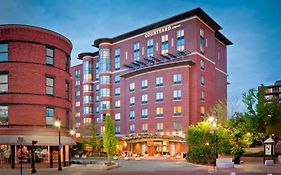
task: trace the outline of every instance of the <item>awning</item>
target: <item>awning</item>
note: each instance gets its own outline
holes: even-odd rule
[[[57,146],[59,143],[59,137],[57,136],[49,136],[25,135],[0,135],[0,145],[17,145],[18,136],[19,137],[23,137],[24,140],[23,145],[32,145],[32,141],[38,141],[37,145],[42,146],[46,146],[48,145],[53,146]],[[71,137],[61,136],[61,144],[64,145],[74,145],[76,144],[74,140]]]

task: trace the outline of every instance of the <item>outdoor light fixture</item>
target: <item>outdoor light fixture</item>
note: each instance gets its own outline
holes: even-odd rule
[[[72,130],[69,131],[70,135],[73,136],[74,136],[75,132],[76,131],[72,129]]]
[[[57,122],[56,120],[54,124],[55,126],[56,128],[57,126],[59,133],[59,138],[58,153],[58,171],[62,171],[61,158],[61,136],[60,132],[61,124],[59,120],[57,120]]]

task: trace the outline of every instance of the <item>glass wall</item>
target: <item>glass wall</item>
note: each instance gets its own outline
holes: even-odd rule
[[[84,77],[83,77],[84,79],[83,80],[84,82],[88,81],[92,81],[93,79],[92,80],[93,72],[93,62],[91,61],[83,61],[83,73]]]
[[[99,52],[100,59],[99,64],[99,70],[100,72],[105,71],[110,71],[110,49],[106,49],[106,48],[104,49],[100,49]]]

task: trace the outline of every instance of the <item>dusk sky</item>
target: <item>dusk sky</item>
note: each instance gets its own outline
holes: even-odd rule
[[[32,25],[49,29],[57,32],[65,36],[71,40],[73,44],[72,59],[72,65],[82,63],[76,59],[79,52],[93,52],[97,50],[91,46],[95,39],[103,37],[113,37],[144,26],[195,8],[200,7],[223,28],[221,32],[235,44],[228,47],[228,86],[228,98],[229,102],[240,102],[242,94],[250,88],[256,88],[262,83],[266,85],[271,85],[277,80],[281,80],[281,1],[276,0],[274,1],[267,0],[261,1],[246,0],[222,1],[214,1],[199,0],[195,1],[181,0],[139,0],[135,1],[131,0],[64,0],[0,0],[0,24],[7,24],[12,23]],[[239,109],[244,109],[240,105]]]

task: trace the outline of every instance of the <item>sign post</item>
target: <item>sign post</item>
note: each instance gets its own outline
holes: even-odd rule
[[[274,148],[275,142],[271,137],[269,138],[268,139],[264,141],[264,164],[265,162],[267,157],[270,157],[270,160],[274,160],[273,161],[275,165],[275,152]]]
[[[22,168],[23,170],[22,163],[22,159],[23,159],[22,155],[23,157],[22,152],[23,147],[24,139],[23,137],[18,137],[17,144],[20,145],[20,149],[21,149],[20,153],[20,157],[21,161],[20,159],[21,163],[21,167],[20,171],[21,175],[22,175]]]

